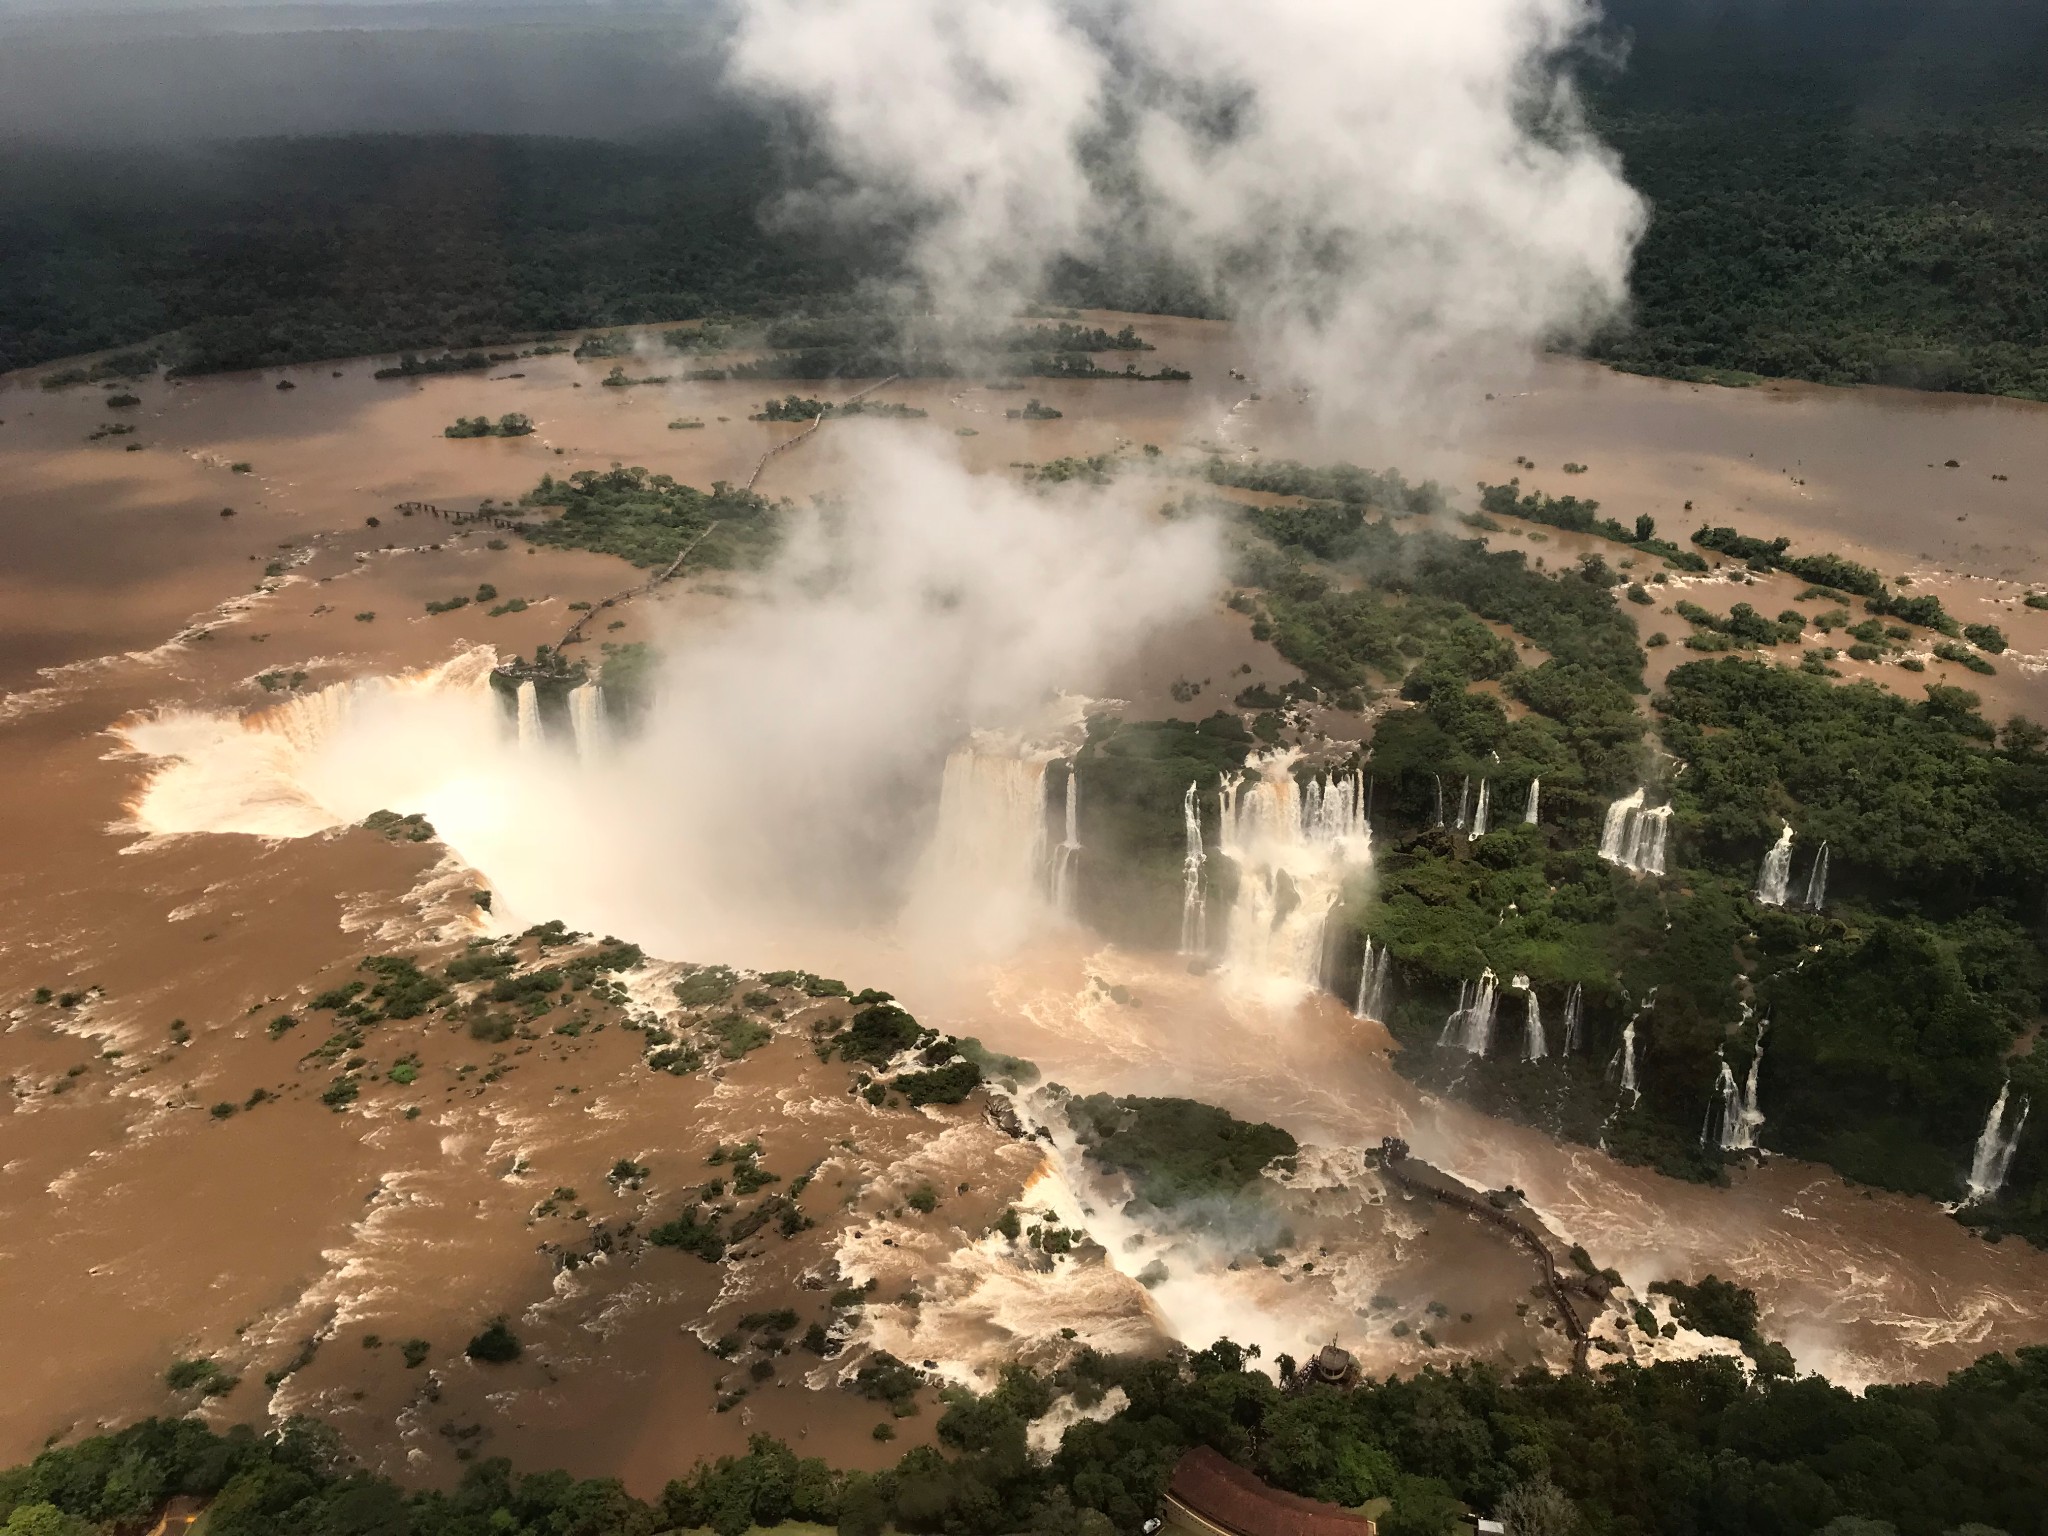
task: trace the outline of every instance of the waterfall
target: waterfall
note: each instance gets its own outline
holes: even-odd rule
[[[1523,1061],[1528,1062],[1544,1059],[1548,1054],[1538,998],[1528,976],[1518,973],[1511,979],[1510,989],[1524,994],[1525,1005]]]
[[[580,760],[589,761],[596,758],[603,740],[604,730],[601,689],[598,684],[586,682],[573,689],[567,697],[575,749]]]
[[[1562,1053],[1568,1055],[1574,1054],[1581,1048],[1583,1028],[1583,1005],[1581,984],[1574,983],[1568,991],[1564,1012],[1564,1030]]]
[[[1757,1136],[1765,1119],[1759,1104],[1759,1074],[1764,1052],[1764,1036],[1769,1024],[1767,1019],[1758,1028],[1753,1054],[1741,1089],[1734,1103],[1734,1117],[1732,1121],[1724,1120],[1721,1145],[1725,1151],[1748,1151],[1757,1149]]]
[[[1364,782],[1358,774],[1313,778],[1298,784],[1291,771],[1297,754],[1282,752],[1254,761],[1243,776],[1223,778],[1220,795],[1219,851],[1239,867],[1238,893],[1230,914],[1226,953],[1229,966],[1238,976],[1305,988],[1319,984],[1323,977],[1326,921],[1341,897],[1346,878],[1371,866],[1371,842],[1364,815]]]
[[[1631,1106],[1639,1096],[1637,1049],[1637,1022],[1646,1015],[1655,1002],[1656,989],[1652,988],[1645,996],[1643,1002],[1630,1017],[1625,1026],[1620,1047],[1608,1068],[1610,1074],[1619,1069],[1621,1091],[1629,1095]]]
[[[1433,773],[1432,777],[1434,786],[1435,804],[1434,825],[1440,828],[1445,825],[1444,798],[1441,777]]]
[[[1204,885],[1204,868],[1206,863],[1197,798],[1197,784],[1191,781],[1184,795],[1183,806],[1185,849],[1183,868],[1183,902],[1179,951],[1182,955],[1199,955],[1207,950],[1206,901]]]
[[[904,917],[911,929],[936,942],[1000,951],[1024,939],[1043,924],[1048,908],[1047,755],[1027,751],[1014,740],[979,733],[971,744],[949,755],[944,767],[936,827],[919,860]]]
[[[1818,913],[1824,906],[1829,865],[1829,844],[1824,840],[1817,854],[1807,883],[1804,906]]]
[[[1064,834],[1062,842],[1053,850],[1050,868],[1050,893],[1054,909],[1065,918],[1073,916],[1074,881],[1078,854],[1081,850],[1078,834],[1078,776],[1075,764],[1070,761],[1067,766],[1064,806]]]
[[[1384,948],[1376,948],[1368,935],[1365,944],[1354,1018],[1383,1022],[1391,959]]]
[[[1638,818],[1630,846],[1628,865],[1638,873],[1660,876],[1666,872],[1665,849],[1673,807],[1667,804],[1642,811]]]
[[[1606,813],[1598,855],[1602,860],[1612,863],[1621,863],[1625,841],[1631,820],[1642,807],[1646,792],[1639,788],[1629,796],[1611,803]]]
[[[1470,775],[1464,777],[1454,829],[1463,833],[1467,827],[1472,785]]]
[[[1788,822],[1782,824],[1781,835],[1764,857],[1754,895],[1760,904],[1783,907],[1788,899],[1794,833]]]
[[[1470,1001],[1471,985],[1469,981],[1461,981],[1459,1000],[1447,1018],[1439,1037],[1438,1046],[1448,1046],[1458,1042],[1462,1035],[1462,1027]]]
[[[1719,1076],[1715,1091],[1716,1097],[1710,1102],[1700,1141],[1703,1148],[1719,1147],[1725,1149],[1729,1146],[1732,1129],[1739,1117],[1741,1093],[1726,1058],[1722,1057],[1719,1064]]]
[[[1471,836],[1475,839],[1483,837],[1487,834],[1490,810],[1490,779],[1481,777],[1476,807],[1474,814]]]
[[[1497,979],[1491,969],[1485,969],[1475,989],[1470,983],[1461,983],[1459,1006],[1447,1019],[1439,1040],[1439,1045],[1454,1045],[1475,1056],[1485,1056],[1490,1045],[1498,995]]]
[[[542,744],[542,733],[536,686],[532,679],[520,681],[516,694],[517,744],[523,750],[534,750]]]
[[[2022,1097],[2018,1112],[2009,1131],[2004,1128],[2010,1090],[2009,1079],[2002,1085],[1975,1146],[1964,1205],[1975,1204],[1995,1197],[2003,1186],[2030,1108],[2030,1101]]]
[[[1673,808],[1669,805],[1645,808],[1646,790],[1639,788],[1626,797],[1611,803],[1605,815],[1598,857],[1634,873],[1662,876],[1666,871],[1666,845]]]
[[[1529,785],[1522,820],[1525,825],[1537,825],[1539,817],[1540,793],[1540,777],[1533,777]]]

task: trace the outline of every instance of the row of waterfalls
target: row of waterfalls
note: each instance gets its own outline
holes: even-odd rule
[[[1475,803],[1473,779],[1468,775],[1463,782],[1455,818],[1447,822],[1445,797],[1441,777],[1435,777],[1435,824],[1440,827],[1447,826],[1476,840],[1485,837],[1492,828],[1492,779],[1485,776],[1479,777]],[[1540,817],[1541,777],[1532,777],[1526,786],[1521,821],[1526,825],[1535,825]]]
[[[1183,838],[1177,948],[1193,961],[1216,961],[1231,980],[1298,996],[1332,982],[1333,919],[1353,884],[1374,863],[1366,781],[1358,772],[1300,773],[1298,753],[1276,751],[1211,781],[1186,783],[1180,805]],[[968,907],[991,890],[1011,892],[1026,924],[1075,921],[1084,871],[1082,772],[1072,742],[1036,747],[991,737],[953,754],[946,763],[939,822],[917,884],[948,911]],[[1582,985],[1545,997],[1529,974],[1486,971],[1463,984],[1437,1035],[1438,1046],[1475,1059],[1514,1059],[1526,1064],[1582,1058],[1591,1045]],[[1718,1058],[1699,1142],[1724,1153],[1757,1152],[1765,1123],[1760,1084],[1770,1026],[1758,1023],[1746,1058]],[[1608,807],[1599,856],[1636,874],[1662,874],[1672,810],[1639,790]],[[1967,1203],[1993,1199],[2005,1181],[2028,1117],[2029,1103],[2006,1086],[1990,1110],[1969,1166]],[[1383,940],[1366,934],[1349,1003],[1356,1018],[1386,1023],[1397,1002],[1398,969]],[[1621,1113],[1640,1101],[1643,1030],[1656,1002],[1654,989],[1627,1016],[1607,1071]],[[577,752],[595,751],[605,729],[602,696],[592,684],[567,693],[564,716]],[[1796,841],[1787,827],[1767,856],[1757,896],[1768,903],[1789,904]],[[1480,778],[1459,799],[1467,836],[1485,836],[1495,803],[1489,781]],[[541,701],[519,688],[516,716],[522,746],[546,736]],[[1818,908],[1825,899],[1829,848],[1822,843],[1804,872],[1804,904]],[[1527,783],[1523,818],[1540,814],[1540,785]],[[1219,885],[1212,876],[1219,855],[1235,878]]]
[[[1782,907],[1793,904],[1795,832],[1789,823],[1781,823],[1781,834],[1765,855],[1753,893],[1759,904]],[[1820,911],[1825,903],[1829,864],[1829,845],[1824,839],[1815,854],[1802,889],[1803,893],[1797,904],[1814,911]]]
[[[1495,973],[1487,968],[1477,982],[1461,982],[1459,1000],[1447,1018],[1438,1038],[1439,1046],[1456,1047],[1477,1058],[1491,1054],[1502,989]],[[1517,973],[1510,978],[1505,989],[1521,999],[1521,1028],[1515,1048],[1523,1062],[1541,1061],[1553,1054],[1537,991],[1528,975]],[[1583,988],[1575,982],[1567,991],[1563,1005],[1559,1054],[1576,1055],[1583,1047]],[[1373,1007],[1383,1007],[1387,988],[1386,959],[1382,951],[1371,997]],[[1378,1018],[1380,1014],[1366,1012],[1367,992],[1362,983],[1358,1016]],[[1370,974],[1374,963],[1368,939],[1367,968]]]
[[[1661,876],[1667,873],[1667,846],[1673,807],[1669,804],[1650,806],[1646,789],[1640,788],[1608,805],[1598,852],[1600,859],[1635,874]],[[1783,823],[1777,841],[1766,851],[1753,893],[1759,904],[1781,907],[1795,904],[1819,912],[1825,904],[1829,870],[1829,844],[1823,840],[1807,870],[1798,901],[1793,902],[1795,834],[1789,823]]]
[[[545,684],[531,676],[519,677],[494,673],[491,685],[509,700],[510,727],[521,751],[538,752],[560,742],[572,747],[578,758],[589,762],[604,750],[610,727],[602,687],[597,682],[547,679]]]
[[[1296,755],[1278,752],[1219,779],[1208,796],[1200,783],[1189,783],[1181,800],[1185,842],[1178,948],[1189,957],[1213,957],[1240,980],[1299,990],[1323,985],[1329,918],[1341,901],[1347,881],[1371,866],[1365,780],[1355,772],[1296,778]],[[1008,739],[984,738],[948,757],[936,829],[914,885],[928,913],[1008,903],[1011,927],[1049,917],[1058,922],[1076,921],[1083,874],[1082,775],[1070,748],[1030,747]],[[1235,892],[1214,936],[1209,913],[1212,853],[1203,834],[1206,808],[1215,808],[1216,847],[1235,871]],[[1037,919],[1021,908],[1036,905]]]

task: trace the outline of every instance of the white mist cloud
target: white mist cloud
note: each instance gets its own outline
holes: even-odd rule
[[[761,593],[664,636],[662,670],[644,726],[582,760],[566,741],[520,744],[487,680],[487,651],[404,680],[343,683],[250,720],[173,712],[125,724],[129,749],[163,761],[135,799],[134,824],[148,833],[240,832],[273,837],[307,836],[387,808],[425,813],[447,843],[494,886],[498,918],[520,924],[547,918],[631,937],[664,956],[760,965],[819,963],[849,936],[891,933],[932,830],[945,759],[978,727],[1024,734],[1066,688],[1110,666],[1151,630],[1207,608],[1221,579],[1221,544],[1210,522],[1159,520],[1144,489],[1035,488],[975,474],[891,426],[847,423],[850,489],[843,500],[799,515]],[[996,846],[986,871],[952,865],[916,936],[947,945],[1016,913],[1018,872]]]
[[[1267,369],[1389,418],[1432,407],[1439,386],[1584,332],[1620,307],[1644,207],[1581,120],[1560,61],[1596,18],[1587,0],[1443,0],[1417,7],[1345,0],[954,0],[744,0],[729,69],[739,86],[791,103],[814,122],[848,184],[835,189],[844,211],[909,213],[921,220],[914,260],[943,309],[985,311],[1031,294],[1056,258],[1100,259],[1109,250],[1162,255],[1194,273],[1241,318]]]

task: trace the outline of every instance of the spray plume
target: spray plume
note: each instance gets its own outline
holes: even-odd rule
[[[1645,210],[1585,123],[1563,65],[1596,19],[1588,0],[1448,0],[1432,6],[1361,6],[1341,0],[1016,0],[742,0],[728,68],[736,85],[796,109],[839,174],[802,198],[800,211],[910,222],[914,272],[943,313],[1009,312],[1065,260],[1180,273],[1241,322],[1245,340],[1275,383],[1314,386],[1330,406],[1394,419],[1441,406],[1449,385],[1588,330],[1618,311]]]

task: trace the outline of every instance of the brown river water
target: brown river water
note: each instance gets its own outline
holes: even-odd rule
[[[1751,1284],[1800,1363],[1853,1384],[1930,1374],[2048,1334],[2048,1254],[1975,1240],[1931,1204],[1851,1188],[1825,1170],[1775,1159],[1721,1191],[1676,1183],[1418,1094],[1389,1069],[1385,1038],[1331,1003],[1258,1004],[1163,958],[1115,952],[1054,928],[1005,957],[946,965],[883,931],[743,921],[709,936],[643,890],[661,850],[619,846],[582,871],[522,856],[518,840],[398,846],[304,811],[302,770],[338,801],[420,778],[398,749],[334,757],[309,701],[282,709],[258,677],[304,671],[305,690],[440,667],[482,645],[526,652],[633,577],[621,563],[396,512],[402,501],[466,510],[519,495],[543,473],[639,462],[693,484],[744,480],[793,426],[748,421],[764,385],[599,387],[610,364],[551,357],[426,382],[375,382],[363,360],[135,389],[137,410],[15,376],[0,391],[0,1006],[9,1094],[0,1103],[0,1335],[23,1368],[0,1419],[0,1457],[144,1412],[182,1411],[160,1374],[180,1354],[213,1353],[245,1378],[204,1410],[219,1422],[317,1407],[390,1470],[437,1478],[475,1450],[626,1476],[639,1489],[764,1427],[844,1463],[879,1465],[930,1432],[931,1404],[887,1447],[868,1436],[879,1406],[823,1387],[841,1364],[793,1354],[733,1412],[711,1410],[729,1366],[703,1347],[743,1311],[786,1304],[820,1316],[816,1287],[871,1273],[882,1283],[865,1338],[963,1377],[1054,1337],[1066,1317],[1107,1347],[1221,1328],[1278,1346],[1335,1331],[1386,1370],[1428,1357],[1367,1314],[1372,1293],[1448,1305],[1447,1352],[1559,1361],[1556,1339],[1516,1313],[1532,1279],[1521,1260],[1453,1216],[1420,1221],[1370,1191],[1355,1154],[1388,1134],[1477,1185],[1516,1184],[1553,1229],[1633,1281],[1714,1270]],[[1333,429],[1299,398],[1255,400],[1227,326],[1140,318],[1137,324],[1193,384],[1034,384],[1061,421],[1006,422],[1019,395],[936,383],[890,385],[881,396],[928,407],[928,422],[834,421],[819,438],[902,433],[950,446],[979,471],[1140,444],[1394,464],[1452,485],[1522,476],[1680,535],[1696,515],[1915,574],[1965,620],[1996,619],[2015,642],[1994,680],[1957,676],[1995,707],[2039,713],[2048,617],[2017,606],[2027,582],[2048,578],[2038,509],[2048,480],[2048,412],[2017,403],[1780,385],[1732,391],[1629,378],[1559,360],[1473,388],[1465,413],[1395,447]],[[977,1244],[993,1209],[1020,1199],[1112,1220],[1046,1153],[960,1114],[867,1111],[796,1037],[701,1081],[651,1075],[619,1029],[495,1048],[449,1032],[388,1025],[367,1054],[421,1058],[415,1093],[379,1092],[345,1115],[319,1103],[329,1073],[299,1061],[316,1040],[266,1039],[265,1021],[347,975],[360,954],[457,943],[480,930],[464,894],[481,880],[521,895],[525,915],[620,932],[657,955],[815,968],[896,991],[928,1022],[1027,1057],[1074,1090],[1185,1094],[1284,1125],[1316,1149],[1326,1189],[1296,1191],[1300,1254],[1211,1288],[1135,1285],[1137,1248],[1022,1280]],[[722,1270],[664,1252],[560,1274],[538,1244],[581,1242],[593,1223],[666,1217],[713,1143],[758,1133],[781,1175],[819,1168],[804,1207],[817,1227]],[[1069,682],[1164,714],[1174,678],[1284,680],[1289,671],[1218,607]],[[624,608],[610,639],[687,639],[728,601],[704,580]],[[798,500],[829,490],[855,456],[806,445],[769,463],[759,488]],[[496,1312],[515,1317],[530,1357],[496,1375],[461,1358],[461,1340]],[[439,429],[458,414],[530,413],[534,438],[450,442]],[[485,582],[533,606],[493,619],[483,603],[431,618],[423,605]],[[906,1168],[955,1193],[923,1223],[900,1205]],[[241,778],[167,780],[178,754],[214,765],[227,742]],[[645,1191],[611,1191],[603,1173],[621,1156],[655,1169]],[[533,1214],[557,1186],[576,1188],[582,1221]],[[1545,533],[1531,556],[1562,560],[1595,543]],[[310,1341],[319,1347],[271,1396],[260,1383]],[[208,1110],[262,1088],[277,1099],[217,1121]],[[1906,690],[1942,678],[1847,664]],[[571,801],[606,793],[569,775],[548,784]],[[433,1353],[408,1371],[395,1341],[417,1335]],[[36,987],[85,994],[73,1007],[31,1002]],[[1737,598],[1727,583],[1688,589],[1708,606]],[[133,419],[135,434],[85,440],[112,419]]]

